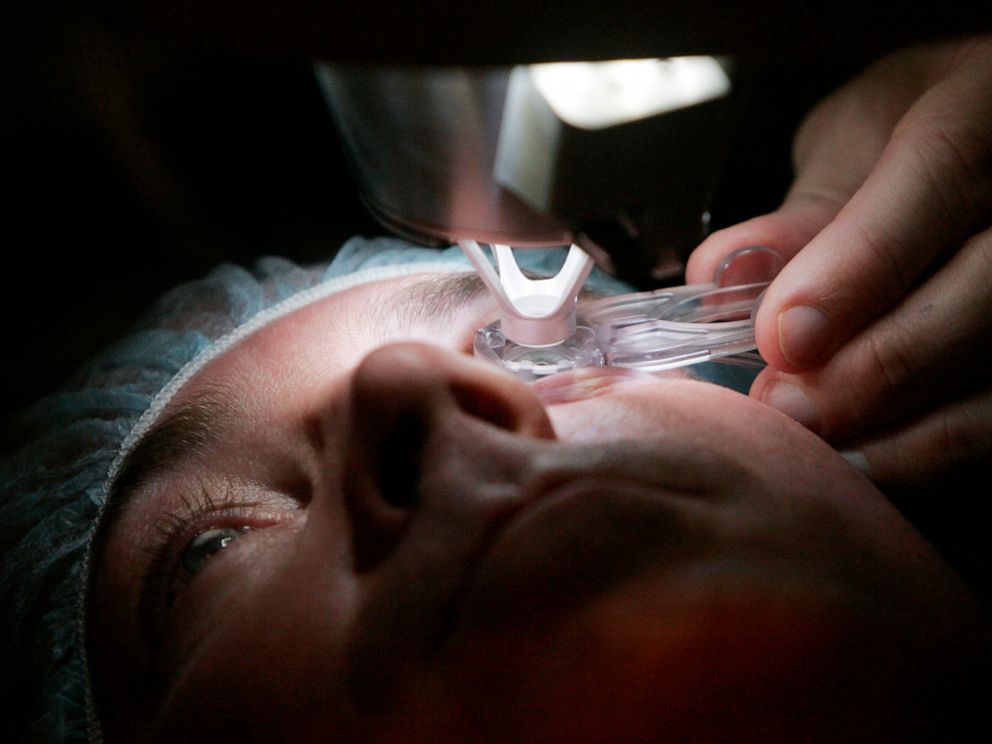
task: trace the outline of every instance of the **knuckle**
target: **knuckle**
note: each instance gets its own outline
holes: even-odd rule
[[[944,52],[945,70],[968,68],[979,71],[981,75],[992,72],[992,35],[979,35],[967,37],[956,41],[950,41],[938,46],[937,53]]]
[[[961,402],[940,411],[934,445],[937,452],[943,460],[949,464],[962,464],[989,458],[992,454],[992,393],[987,392],[977,398]]]
[[[870,332],[864,334],[864,362],[865,378],[882,409],[897,405],[901,397],[918,373],[918,365],[905,340],[906,334],[897,326],[889,329],[885,334]]]
[[[912,167],[917,176],[926,183],[947,218],[960,222],[963,216],[973,210],[976,203],[985,204],[992,198],[992,131],[985,117],[962,116],[959,111],[929,112],[925,115],[905,118],[898,124],[893,134],[893,139],[911,140],[911,146],[906,150],[913,153]]]
[[[872,264],[883,269],[869,272],[851,271],[849,278],[850,283],[858,289],[860,294],[871,300],[873,305],[877,305],[902,294],[916,278],[916,266],[904,250],[893,250],[893,245],[898,245],[898,239],[891,230],[880,224],[866,221],[856,227],[858,245],[863,252],[867,253]]]
[[[915,256],[909,251],[902,249],[893,227],[874,221],[863,220],[851,227],[853,240],[857,247],[857,260],[841,261],[832,267],[836,278],[821,297],[823,303],[830,306],[837,316],[845,319],[852,332],[866,322],[889,309],[903,297],[916,281],[918,273]]]
[[[976,299],[981,305],[980,311],[987,316],[992,313],[992,229],[982,235],[970,240],[965,244],[964,249],[974,253],[978,269],[975,274],[981,283],[980,291],[976,293]]]
[[[789,194],[789,199],[792,206],[802,209],[803,212],[821,216],[821,221],[825,222],[837,214],[843,207],[850,197],[850,190],[845,184],[831,183],[821,179],[813,183],[797,183]]]
[[[949,411],[945,410],[940,413],[937,428],[937,435],[934,448],[941,460],[952,462],[958,462],[962,451],[966,445],[958,427],[954,415]]]

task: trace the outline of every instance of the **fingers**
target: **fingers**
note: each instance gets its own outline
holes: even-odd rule
[[[708,237],[691,255],[686,268],[687,284],[711,281],[717,265],[732,251],[745,246],[762,245],[775,249],[787,262],[834,218],[840,209],[860,187],[877,162],[887,143],[893,127],[923,90],[920,71],[924,66],[915,51],[912,55],[913,64],[894,58],[884,60],[817,105],[804,120],[794,140],[793,157],[797,177],[781,207],[774,212],[719,231]]]
[[[797,254],[768,289],[756,320],[756,335],[761,353],[772,366],[791,373],[811,369],[824,361],[851,336],[874,319],[893,307],[934,263],[978,229],[986,226],[992,207],[992,51],[991,42],[972,51],[968,60],[929,89],[900,121],[874,169],[833,220]]]
[[[801,195],[786,200],[779,210],[713,233],[693,251],[686,266],[686,281],[689,285],[713,281],[715,271],[723,259],[733,251],[746,246],[764,246],[775,250],[786,263],[799,251],[835,216],[841,202]],[[743,278],[740,283],[747,283]]]
[[[917,481],[953,463],[985,459],[992,436],[987,375],[992,341],[992,177],[992,36],[959,44],[938,45],[892,56],[824,102],[806,119],[794,145],[798,176],[783,206],[775,212],[713,234],[692,256],[686,271],[689,283],[709,281],[725,255],[745,245],[764,244],[775,249],[789,262],[768,289],[755,322],[758,347],[770,365],[756,380],[750,394],[788,413],[835,444],[861,440],[860,457],[880,482]]]
[[[941,407],[902,426],[862,441],[844,455],[883,490],[905,493],[933,491],[943,483],[952,482],[961,471],[984,474],[986,480],[992,465],[992,389]]]
[[[992,360],[992,241],[992,227],[966,243],[940,270],[880,319],[857,334],[823,366],[811,372],[799,374],[784,373],[771,367],[764,369],[752,386],[751,395],[785,412],[834,443],[864,434],[907,418],[956,395],[969,386],[988,387],[988,367]]]

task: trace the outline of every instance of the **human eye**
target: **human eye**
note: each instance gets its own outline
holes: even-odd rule
[[[147,560],[143,573],[139,615],[142,628],[154,646],[159,644],[164,636],[172,609],[192,583],[222,553],[258,531],[283,524],[302,509],[300,503],[281,494],[263,491],[240,484],[228,484],[219,489],[209,484],[200,484],[195,488],[179,492],[162,511],[154,523],[148,544],[142,547]]]
[[[199,533],[187,543],[181,554],[179,563],[186,576],[192,576],[199,572],[203,567],[208,559],[221,550],[227,547],[235,540],[250,531],[251,527],[246,524],[239,527],[223,526],[210,527]]]

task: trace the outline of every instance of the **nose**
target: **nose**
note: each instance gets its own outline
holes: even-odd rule
[[[343,466],[343,487],[352,529],[355,560],[359,570],[370,570],[390,554],[415,516],[426,513],[443,519],[487,523],[520,506],[521,489],[536,440],[554,439],[554,431],[541,401],[529,387],[506,374],[456,352],[419,343],[401,343],[383,347],[370,353],[353,373],[349,396],[349,429]]]

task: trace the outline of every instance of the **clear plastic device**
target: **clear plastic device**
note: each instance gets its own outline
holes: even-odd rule
[[[477,331],[473,343],[474,354],[503,368],[526,381],[535,381],[564,371],[597,366],[614,366],[655,373],[683,366],[716,360],[739,364],[759,366],[763,364],[755,351],[753,313],[761,294],[781,267],[781,258],[767,247],[747,247],[730,254],[716,270],[713,283],[666,288],[583,301],[576,305],[574,331],[558,343],[538,345],[523,343],[504,332],[501,319]]]

